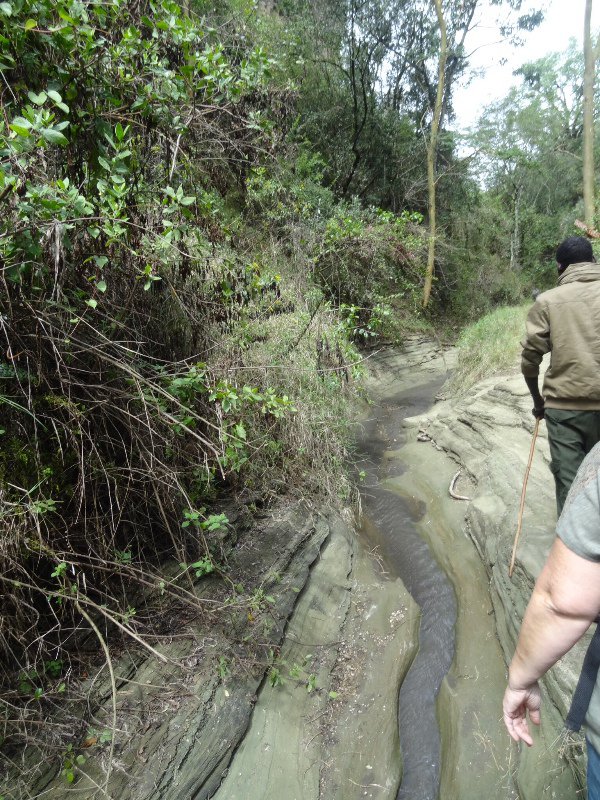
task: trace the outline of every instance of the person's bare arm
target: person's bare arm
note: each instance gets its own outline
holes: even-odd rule
[[[503,703],[504,721],[510,735],[515,741],[524,740],[529,746],[533,743],[527,724],[527,711],[533,724],[540,724],[540,698],[538,680],[552,666],[581,638],[600,610],[600,563],[587,560],[572,552],[560,539],[556,539],[546,563],[539,577],[525,614],[516,650],[509,669],[509,681]]]

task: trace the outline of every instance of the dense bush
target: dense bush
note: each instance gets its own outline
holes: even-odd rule
[[[282,275],[283,249],[245,226],[244,205],[260,167],[270,168],[278,151],[273,123],[285,127],[288,96],[273,76],[278,68],[245,28],[249,4],[215,28],[171,2],[16,0],[0,3],[0,55],[6,83],[0,129],[0,199],[3,209],[0,323],[1,349],[0,508],[4,527],[0,553],[0,698],[4,755],[27,743],[60,753],[58,729],[39,723],[55,713],[56,703],[86,670],[80,646],[91,630],[103,649],[125,635],[149,646],[154,614],[140,613],[149,604],[191,603],[202,612],[189,578],[222,570],[227,523],[218,502],[226,491],[254,504],[304,483],[319,491],[347,492],[342,476],[344,393],[355,358],[336,315],[309,291],[310,272]],[[318,349],[325,335],[336,356],[328,361]]]

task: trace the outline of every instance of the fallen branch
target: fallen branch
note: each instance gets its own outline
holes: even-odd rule
[[[450,495],[453,499],[467,501],[471,501],[471,498],[459,494],[455,492],[455,487],[458,479],[461,474],[461,470],[459,469],[453,477],[450,483],[449,490],[448,490]]]
[[[600,239],[600,232],[589,226],[579,220],[575,220],[574,224],[577,228],[584,232],[587,237],[593,239]]]

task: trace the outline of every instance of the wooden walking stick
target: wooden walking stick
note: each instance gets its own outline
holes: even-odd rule
[[[532,463],[540,422],[540,418],[536,418],[536,421],[531,444],[529,458],[525,473],[519,509],[518,518],[517,529],[514,541],[509,572],[509,578],[512,578],[516,556],[516,552],[521,531],[527,484]]]

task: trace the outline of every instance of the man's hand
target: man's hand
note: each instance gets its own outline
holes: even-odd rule
[[[545,407],[543,401],[539,404],[534,405],[533,410],[532,408],[532,413],[535,418],[540,420],[544,419],[545,413]]]
[[[538,376],[533,377],[525,377],[525,381],[529,390],[534,406],[532,410],[533,416],[537,419],[543,419],[545,411],[544,406],[544,399],[539,390],[538,383]]]
[[[503,700],[503,717],[505,725],[512,739],[517,742],[522,739],[528,746],[534,745],[527,723],[527,712],[532,723],[536,725],[540,725],[540,716],[541,698],[539,686],[536,682],[526,689],[513,689],[508,685]]]

